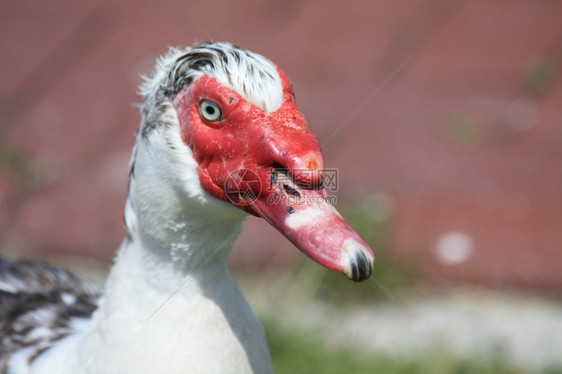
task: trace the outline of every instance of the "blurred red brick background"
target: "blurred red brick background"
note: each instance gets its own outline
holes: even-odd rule
[[[109,260],[123,237],[122,212],[126,196],[127,164],[139,118],[137,89],[141,74],[150,73],[155,57],[166,52],[167,46],[183,46],[205,40],[226,40],[262,54],[279,64],[293,81],[299,105],[322,142],[328,166],[339,168],[339,196],[367,200],[390,225],[390,246],[394,252],[418,259],[431,279],[472,281],[492,286],[523,286],[562,291],[562,1],[451,1],[447,0],[381,1],[236,1],[93,1],[3,1],[0,7],[0,250],[5,254],[37,257],[70,254]],[[251,219],[234,252],[237,256],[283,263],[300,254],[263,223]]]

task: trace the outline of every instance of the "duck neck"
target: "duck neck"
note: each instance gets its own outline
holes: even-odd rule
[[[125,216],[128,229],[128,235],[119,251],[114,268],[108,282],[106,298],[111,298],[113,290],[134,283],[161,295],[179,294],[186,298],[194,294],[208,293],[208,289],[225,278],[230,280],[229,261],[232,246],[241,231],[244,219],[244,215],[219,201],[210,201],[202,202],[197,199],[189,199],[189,203],[168,198],[150,202],[146,200],[139,204],[133,200],[134,196],[130,196],[127,202]]]
[[[114,273],[120,272],[122,268],[132,267],[131,271],[139,272],[133,278],[140,277],[163,292],[175,291],[180,283],[188,276],[197,282],[201,277],[216,277],[220,274],[228,274],[228,264],[232,245],[239,234],[246,214],[241,210],[227,203],[214,198],[202,189],[197,171],[197,165],[189,149],[178,136],[179,130],[176,125],[162,125],[152,130],[149,136],[140,131],[133,156],[129,186],[129,195],[125,209],[125,221],[128,232],[127,238],[118,255]],[[137,260],[128,260],[133,256]]]
[[[215,278],[228,273],[229,259],[233,243],[241,231],[243,219],[237,218],[211,220],[202,213],[193,215],[193,209],[189,218],[186,213],[176,217],[168,217],[164,220],[165,224],[156,227],[146,228],[140,232],[130,232],[118,255],[114,271],[120,271],[122,263],[126,268],[133,265],[137,275],[141,277],[153,287],[160,289],[165,288],[164,292],[177,289],[179,283],[189,276],[201,287],[206,284],[206,278],[211,277]]]

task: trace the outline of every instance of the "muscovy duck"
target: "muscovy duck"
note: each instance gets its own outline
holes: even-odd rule
[[[41,263],[1,260],[0,265],[0,369],[2,373],[49,373],[68,374],[91,373],[272,373],[273,369],[263,330],[230,274],[229,259],[232,244],[240,232],[245,216],[251,214],[265,219],[314,261],[355,281],[369,279],[373,269],[374,256],[372,251],[329,202],[322,184],[324,162],[319,143],[296,106],[291,85],[283,71],[264,57],[225,42],[199,44],[185,49],[172,49],[157,61],[154,73],[140,88],[145,100],[142,110],[142,119],[130,166],[129,194],[125,209],[127,235],[120,248],[103,292],[90,282],[63,270]]]

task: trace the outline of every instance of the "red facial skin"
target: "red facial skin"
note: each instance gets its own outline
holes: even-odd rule
[[[320,186],[324,163],[322,153],[317,139],[308,126],[293,100],[293,95],[290,83],[282,71],[278,68],[283,84],[284,103],[277,111],[267,114],[259,107],[246,101],[235,91],[222,85],[212,78],[206,75],[197,80],[187,89],[180,92],[174,102],[181,128],[183,141],[191,148],[198,165],[198,172],[203,188],[217,198],[234,203],[252,214],[257,214],[246,201],[232,201],[225,191],[226,182],[232,183],[235,170],[244,169],[254,172],[246,175],[250,180],[243,186],[253,190],[255,196],[265,197],[273,191],[269,188],[272,168],[277,167],[293,170],[310,170],[310,173],[295,173],[298,184],[313,186]],[[223,120],[215,122],[206,121],[200,114],[200,105],[205,99],[218,104],[222,111]],[[238,186],[245,181],[234,178]],[[260,183],[255,183],[255,175],[259,175]]]
[[[205,75],[194,82],[186,89],[178,93],[173,103],[180,121],[182,140],[189,146],[198,165],[197,169],[202,187],[214,197],[228,202],[250,213],[265,219],[312,259],[329,269],[344,273],[354,281],[362,281],[371,275],[374,256],[370,248],[328,202],[324,202],[326,195],[322,187],[324,161],[318,140],[311,131],[294,102],[290,83],[282,71],[277,69],[282,80],[284,102],[275,112],[267,114],[259,107],[248,102],[235,91],[220,84],[214,79]],[[222,118],[214,123],[206,120],[200,112],[201,103],[206,100],[214,102],[222,110]],[[294,183],[281,183],[274,176],[287,176],[273,172],[280,169],[286,169],[294,179]],[[287,198],[297,196],[302,198],[297,202],[286,200],[276,201],[271,199],[279,196]],[[238,191],[249,191],[251,195],[243,195]]]

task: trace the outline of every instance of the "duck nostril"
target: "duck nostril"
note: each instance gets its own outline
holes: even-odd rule
[[[285,168],[281,165],[275,162],[272,166],[270,180],[270,186],[273,188],[284,191],[288,196],[299,198],[301,195],[298,190],[302,186],[295,180],[294,176],[288,168]]]
[[[324,183],[324,176],[323,161],[321,157],[309,154],[301,158],[295,158],[290,160],[285,163],[273,162],[271,165],[272,174],[271,183],[272,187],[275,182],[279,182],[280,178],[291,181],[290,185],[293,185],[299,188],[310,190],[319,190],[323,189]]]
[[[301,196],[299,192],[293,187],[287,184],[283,184],[283,188],[286,193],[291,196],[297,197],[298,198]]]
[[[319,190],[323,189],[325,176],[324,170],[318,167],[320,164],[316,158],[311,158],[307,163],[307,168],[293,168],[293,169],[285,167],[281,164],[276,162],[271,165],[270,187],[276,185],[280,188],[282,188],[289,194],[297,197],[299,189],[312,190]]]
[[[288,174],[289,172],[289,168],[286,167],[279,163],[275,162],[271,165],[271,167],[273,170],[273,172]]]
[[[273,163],[270,169],[270,187],[272,187],[277,184],[281,184],[285,181],[289,180],[290,176],[290,174],[289,169],[282,166],[281,164],[277,163]]]

